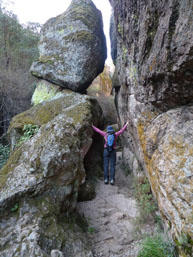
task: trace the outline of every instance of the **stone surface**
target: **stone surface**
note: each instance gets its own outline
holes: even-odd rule
[[[120,126],[129,120],[128,130],[123,134],[125,146],[123,156],[130,154],[126,161],[130,167],[141,167],[146,173],[150,180],[153,191],[157,198],[165,223],[169,225],[174,239],[178,243],[181,256],[192,256],[192,224],[192,193],[193,174],[192,167],[192,136],[191,132],[193,127],[192,120],[193,90],[193,20],[192,11],[193,1],[179,1],[175,0],[169,1],[121,1],[110,0],[113,8],[117,39],[116,80],[114,84],[116,95],[116,102]],[[135,165],[137,160],[140,165]]]
[[[62,88],[45,80],[40,80],[37,84],[36,88],[32,96],[32,100],[31,101],[33,105],[35,105],[41,103],[41,102],[50,100],[54,98],[54,99],[58,98],[63,95]]]
[[[32,74],[40,78],[43,78],[64,88],[68,88],[74,91],[85,92],[87,88],[91,83],[95,77],[103,71],[106,57],[106,42],[103,30],[103,25],[101,12],[97,9],[91,0],[72,0],[71,4],[67,10],[62,14],[47,21],[44,25],[41,32],[41,37],[39,47],[40,56],[38,61],[34,62],[31,68]]]
[[[94,199],[96,195],[95,190],[95,185],[93,181],[86,181],[80,186],[79,190],[78,199],[78,201],[88,201]]]
[[[62,216],[58,219],[58,214],[52,199],[47,195],[47,197],[33,198],[21,203],[17,210],[13,211],[9,214],[5,212],[3,218],[1,218],[0,227],[1,234],[0,239],[0,243],[1,247],[0,254],[3,257],[24,257],[28,256],[33,257],[37,256],[44,257],[56,256],[65,257],[69,256],[82,257],[91,257],[93,256],[89,248],[87,239],[82,230],[75,223],[75,222],[68,217]],[[55,249],[60,249],[57,255]],[[48,201],[50,206],[48,208]]]
[[[117,53],[117,41],[116,30],[114,18],[114,17],[113,13],[111,16],[110,23],[110,30],[111,46],[111,56],[114,64],[116,65]]]
[[[94,80],[87,90],[87,94],[90,95],[99,97],[106,96],[110,96],[112,91],[112,81],[111,76],[113,72],[112,71],[112,67],[106,64],[102,73],[95,79]]]
[[[65,256],[87,257],[92,256],[86,242],[86,238],[83,234],[83,232],[76,224],[74,219],[68,219],[67,215],[75,209],[80,184],[83,183],[86,175],[83,162],[86,155],[92,143],[92,139],[93,131],[91,127],[92,121],[100,126],[102,114],[99,106],[96,100],[68,90],[63,90],[64,95],[56,99],[41,103],[35,106],[29,110],[14,117],[11,123],[9,130],[10,136],[15,138],[10,141],[17,142],[18,138],[14,135],[21,136],[24,124],[36,124],[40,126],[39,131],[34,136],[15,148],[10,157],[6,165],[0,171],[0,253],[1,256],[50,256],[51,251],[57,249]]]
[[[140,129],[140,141],[143,148],[143,151],[152,188],[157,198],[163,216],[167,221],[168,227],[176,238],[179,239],[181,234],[189,235],[193,239],[193,156],[193,107],[181,107],[162,114],[155,118],[151,124],[144,130]]]
[[[127,89],[132,94],[134,93],[135,97],[139,102],[146,103],[151,103],[163,111],[178,106],[191,103],[193,94],[192,83],[193,33],[192,32],[193,28],[192,15],[192,1],[183,0],[179,2],[175,0],[169,2],[165,1],[148,3],[137,1],[134,3],[126,1],[112,1],[112,5],[115,5],[114,12],[116,25],[118,53],[117,61],[119,64],[117,67],[121,84],[129,85],[134,84]],[[124,15],[124,10],[127,10]]]
[[[51,257],[62,257],[65,255],[61,254],[63,253],[58,250],[52,250],[51,255]]]

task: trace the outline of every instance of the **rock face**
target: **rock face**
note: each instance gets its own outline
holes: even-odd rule
[[[116,104],[121,124],[129,119],[129,132],[124,134],[125,140],[124,156],[127,160],[130,169],[135,169],[135,174],[140,174],[141,170],[145,171],[150,180],[153,191],[156,197],[165,222],[169,227],[174,239],[178,243],[180,251],[183,256],[191,256],[192,252],[193,230],[193,168],[192,147],[193,138],[192,134],[193,126],[192,120],[193,90],[193,20],[192,11],[193,1],[180,1],[176,0],[168,1],[119,1],[110,0],[113,8],[117,39],[116,79],[114,83],[116,94]]]
[[[31,103],[34,105],[38,104],[45,101],[50,100],[54,98],[56,99],[57,98],[63,95],[64,95],[60,87],[45,80],[39,80],[38,82],[35,90],[32,97]]]
[[[67,11],[60,15],[47,21],[47,22],[43,27],[41,33],[41,39],[39,45],[40,56],[38,61],[34,62],[31,68],[32,74],[38,77],[56,84],[64,88],[68,88],[74,91],[81,92],[85,92],[86,88],[90,85],[94,78],[103,71],[106,57],[106,41],[103,30],[103,25],[101,12],[97,9],[91,0],[72,0],[71,4]]]
[[[91,257],[92,255],[82,231],[75,223],[73,219],[67,218],[67,216],[75,207],[78,195],[78,191],[80,184],[84,182],[85,176],[85,171],[83,161],[92,143],[92,139],[93,131],[91,127],[91,122],[96,123],[100,126],[101,114],[101,110],[95,99],[81,95],[65,89],[62,96],[56,99],[41,103],[29,110],[14,117],[9,128],[9,132],[12,139],[12,143],[16,143],[21,135],[24,124],[35,124],[40,127],[38,132],[31,138],[26,141],[21,145],[15,148],[7,163],[0,172],[0,256],[24,256],[41,256],[45,257],[51,254],[54,256],[55,252],[61,252],[64,256]]]
[[[109,35],[110,33],[111,43],[111,56],[114,63],[116,66],[117,52],[117,41],[116,30],[115,25],[114,16],[112,13],[110,21],[110,31]]]

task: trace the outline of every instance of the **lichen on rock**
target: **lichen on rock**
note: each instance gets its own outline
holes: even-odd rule
[[[40,80],[37,84],[36,88],[33,94],[32,99],[31,101],[33,105],[36,105],[44,101],[46,101],[50,100],[54,98],[55,99],[63,95],[63,94],[60,87],[50,83],[44,80]]]
[[[82,231],[75,222],[72,227],[66,222],[62,220],[74,211],[76,204],[80,185],[84,182],[86,174],[84,166],[84,159],[88,152],[92,143],[92,139],[93,131],[91,127],[92,122],[101,124],[102,112],[96,100],[87,96],[76,93],[69,90],[63,90],[63,95],[56,99],[51,99],[38,104],[27,111],[14,117],[10,125],[9,132],[11,138],[17,134],[21,135],[24,124],[36,124],[40,127],[37,133],[19,146],[16,146],[5,166],[0,170],[0,217],[2,217],[0,224],[0,255],[5,256],[39,256],[48,257],[54,249],[70,255],[68,256],[92,256]],[[17,139],[11,139],[14,143]]]
[[[157,2],[110,0],[112,5],[115,24],[116,41],[117,49],[116,67],[115,96],[119,120],[121,124],[129,120],[128,130],[124,134],[124,145],[123,154],[129,167],[133,167],[133,155],[150,180],[154,194],[158,200],[160,210],[166,226],[170,231],[180,251],[181,256],[191,256],[193,251],[192,247],[193,237],[193,222],[191,213],[193,209],[192,200],[193,177],[192,148],[192,129],[193,81],[192,70],[193,30],[192,1],[166,1]]]
[[[175,239],[181,235],[184,234],[191,238],[193,237],[192,228],[193,221],[192,212],[193,204],[192,200],[193,176],[193,160],[192,155],[193,147],[193,140],[191,131],[193,127],[192,119],[193,115],[192,107],[187,107],[186,110],[183,108],[179,108],[160,115],[142,132],[144,134],[140,138],[140,142],[143,147],[143,152],[149,177],[153,191],[156,196],[162,214],[168,226]]]
[[[62,14],[47,21],[44,25],[41,32],[41,38],[39,46],[40,56],[38,61],[34,62],[31,68],[31,72],[33,75],[65,88],[80,92],[85,92],[87,88],[91,83],[95,77],[103,71],[106,57],[106,42],[103,30],[103,25],[101,12],[97,9],[91,0],[86,0],[80,1],[72,0],[71,4],[67,10]]]

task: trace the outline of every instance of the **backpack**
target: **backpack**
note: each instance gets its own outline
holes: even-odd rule
[[[107,149],[108,151],[112,151],[113,149],[115,137],[114,132],[112,133],[108,133],[107,140]]]

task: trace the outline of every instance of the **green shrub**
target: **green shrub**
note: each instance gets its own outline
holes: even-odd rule
[[[20,138],[18,142],[18,145],[22,144],[24,142],[32,137],[38,132],[39,128],[39,126],[38,125],[26,124],[25,124],[23,128],[24,133]]]
[[[193,248],[193,241],[190,236],[185,234],[182,234],[178,236],[179,237],[175,239],[175,242],[179,250],[183,257],[184,256],[192,256]]]
[[[10,150],[9,145],[4,145],[0,143],[0,170],[4,164],[5,164],[9,157]]]
[[[147,237],[142,243],[141,249],[139,252],[137,257],[178,257],[178,255],[176,249],[176,248],[173,242],[167,238],[166,237],[165,241],[161,235],[156,235],[152,237]]]
[[[90,233],[94,233],[96,231],[94,227],[88,227],[88,232]]]
[[[18,203],[17,203],[11,208],[11,212],[13,212],[17,211],[19,207]]]

